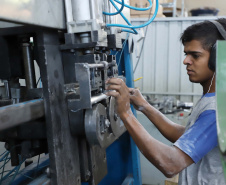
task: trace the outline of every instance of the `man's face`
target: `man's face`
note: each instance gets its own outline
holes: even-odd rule
[[[208,66],[209,57],[210,55],[209,51],[203,49],[203,48],[200,41],[194,40],[191,41],[184,44],[184,52],[186,56],[186,57],[183,62],[187,67],[186,66],[187,72],[188,76],[189,74],[189,79],[191,82],[204,84],[213,78],[213,71],[210,70]]]

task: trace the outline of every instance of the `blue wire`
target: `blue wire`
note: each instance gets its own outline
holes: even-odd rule
[[[0,154],[0,156],[4,155],[7,151],[7,149],[4,153]]]
[[[4,161],[5,157],[9,155],[8,154],[11,152],[7,151],[5,155],[0,159],[0,162]],[[4,151],[4,153],[5,153],[5,152]]]
[[[128,25],[132,25],[131,24],[128,20],[121,11],[120,14],[124,20],[125,20]],[[123,29],[121,30],[127,32],[137,34],[139,33],[134,29],[133,28],[131,29],[135,32],[133,32],[130,30]],[[118,12],[119,9],[115,3],[114,4],[113,0],[110,0],[110,1],[112,4],[116,9]]]
[[[122,0],[121,5],[122,5],[120,9],[121,10],[116,11],[118,12],[113,13],[103,12],[104,15],[110,15],[108,16],[116,15],[120,13],[121,13],[124,8],[124,4],[125,6],[124,1],[125,0]]]
[[[13,173],[16,169],[17,171],[18,167],[20,167],[25,160],[24,158],[23,162],[22,160],[19,165],[15,167],[0,180],[3,181],[9,177],[11,173]],[[17,172],[18,174],[18,171]]]
[[[150,0],[147,1],[151,4],[147,7],[145,8],[139,8],[135,7],[125,4],[125,7],[135,10],[140,11],[145,11],[151,9],[152,5],[152,1]],[[117,0],[113,0],[116,2],[120,4],[121,4],[123,3]]]
[[[14,180],[18,173],[22,164],[21,162],[17,167],[15,172],[9,184],[11,184]]]
[[[158,0],[156,0],[156,8],[154,14],[150,20],[144,24],[137,26],[126,25],[118,24],[108,24],[105,26],[110,27],[120,27],[132,29],[141,28],[146,26],[150,24],[155,18],[157,14],[159,6]]]

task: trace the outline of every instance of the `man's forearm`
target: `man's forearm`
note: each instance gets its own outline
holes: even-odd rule
[[[148,118],[157,128],[162,134],[165,138],[166,137],[169,141],[174,142],[184,133],[185,129],[185,127],[175,123],[170,120],[159,111],[153,107],[148,103],[145,103],[143,106],[142,110],[141,110]]]
[[[165,176],[170,177],[171,177],[176,174],[180,171],[185,167],[190,164],[190,161],[185,161],[181,156],[180,150],[173,147],[168,146],[158,141],[151,136],[143,127],[137,120],[132,113],[130,114],[126,114],[122,117],[121,117],[128,131],[136,144],[145,157],[162,172]]]

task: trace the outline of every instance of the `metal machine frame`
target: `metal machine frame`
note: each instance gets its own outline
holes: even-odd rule
[[[141,184],[138,150],[114,110],[114,100],[110,100],[107,96],[103,94],[105,87],[105,81],[108,77],[124,75],[128,86],[133,87],[132,80],[133,76],[128,49],[128,45],[125,45],[118,70],[115,56],[110,54],[110,50],[122,50],[122,39],[116,28],[105,30],[104,25],[106,20],[102,15],[102,7],[109,7],[108,1],[98,0],[67,0],[63,1],[59,0],[54,1],[54,7],[51,0],[19,1],[10,1],[0,0],[0,45],[7,50],[0,52],[2,60],[0,65],[8,69],[8,74],[0,70],[0,75],[4,83],[2,92],[7,99],[7,106],[3,106],[3,98],[1,102],[0,115],[1,119],[0,123],[1,141],[7,142],[12,159],[12,165],[19,164],[18,153],[24,159],[32,157],[41,153],[49,153],[49,159],[50,165],[45,172],[41,171],[36,179],[30,183],[35,184],[44,183],[58,185],[68,185],[73,184],[96,185]],[[36,59],[40,69],[42,88],[37,88],[35,79],[33,62]],[[19,174],[15,179],[14,183],[21,184],[26,183]],[[26,80],[26,86],[22,88],[18,83],[18,77]],[[19,68],[14,72],[14,65]],[[48,158],[41,163],[48,163]],[[31,44],[29,38],[34,39]]]

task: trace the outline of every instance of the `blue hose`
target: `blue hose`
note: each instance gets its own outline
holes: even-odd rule
[[[122,31],[131,33],[138,34],[138,32],[134,29],[132,28],[133,31],[126,29],[122,29]],[[120,14],[124,20],[125,20],[128,25],[132,25],[131,24],[128,20],[121,11]],[[113,0],[110,0],[110,1],[114,7],[115,7],[118,12],[119,10],[119,9],[115,3],[114,4]]]
[[[121,7],[117,12],[113,13],[103,12],[104,15],[110,15],[108,16],[116,15],[122,12],[123,9],[125,4],[124,5],[124,0],[122,0],[121,4],[122,6]]]
[[[156,0],[156,8],[154,14],[151,19],[147,22],[141,25],[137,26],[131,26],[131,23],[130,25],[116,24],[108,24],[105,26],[110,27],[120,27],[132,29],[141,28],[146,26],[150,24],[155,18],[157,14],[159,6],[158,0]]]

